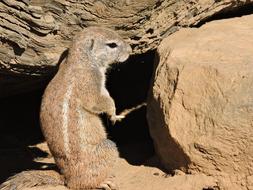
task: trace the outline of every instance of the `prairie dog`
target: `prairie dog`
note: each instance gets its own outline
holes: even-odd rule
[[[106,70],[112,64],[118,62],[123,62],[128,58],[132,48],[114,31],[109,29],[98,27],[88,27],[75,36],[66,61],[60,66],[59,70],[46,89],[42,99],[41,110],[40,114],[42,131],[48,144],[49,148],[64,179],[64,183],[71,189],[89,189],[100,188],[108,190],[111,189],[116,189],[116,186],[110,178],[112,174],[112,169],[118,158],[118,153],[116,145],[108,139],[103,125],[99,116],[100,113],[106,113],[113,122],[121,119],[125,116],[116,115],[116,110],[114,101],[105,87],[106,75]],[[8,183],[15,183],[15,175],[10,181],[3,184],[1,190],[8,189]],[[38,181],[37,185],[48,183]],[[31,180],[37,180],[35,174]]]

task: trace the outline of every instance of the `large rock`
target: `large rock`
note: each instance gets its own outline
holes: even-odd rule
[[[154,141],[156,151],[165,167],[170,170],[180,169],[191,174],[200,172],[218,179],[217,185],[221,189],[253,189],[253,15],[243,17],[217,21],[206,24],[200,28],[183,29],[163,40],[158,49],[157,66],[153,76],[153,82],[148,102],[148,119],[151,135]]]

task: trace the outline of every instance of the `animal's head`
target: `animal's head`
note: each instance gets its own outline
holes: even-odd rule
[[[106,67],[113,63],[126,61],[132,51],[131,47],[114,31],[106,28],[98,27],[88,27],[77,35],[77,37],[75,38],[73,46],[75,46],[74,50],[78,49],[78,51],[82,54],[86,54],[87,58],[94,64],[95,62],[95,66],[101,66]]]

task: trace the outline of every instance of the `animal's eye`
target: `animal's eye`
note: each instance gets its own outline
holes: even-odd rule
[[[106,45],[110,47],[111,48],[116,48],[118,45],[117,44],[113,42],[114,43],[107,43]]]

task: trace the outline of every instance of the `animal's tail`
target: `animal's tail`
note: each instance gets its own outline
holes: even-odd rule
[[[0,190],[21,190],[25,188],[29,188],[37,186],[50,185],[56,186],[59,185],[64,185],[64,183],[62,177],[55,171],[42,171],[32,170],[30,171],[24,171],[11,177],[5,181],[5,182],[0,185]]]

